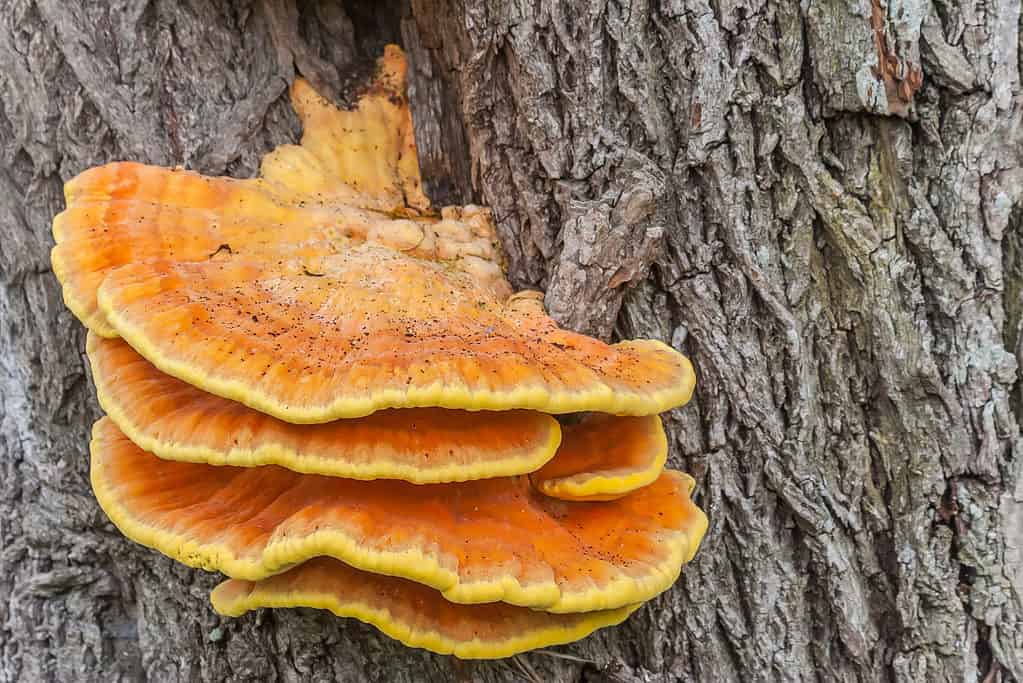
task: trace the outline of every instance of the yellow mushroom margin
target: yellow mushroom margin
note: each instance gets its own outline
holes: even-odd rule
[[[375,627],[388,636],[408,646],[465,659],[498,659],[542,647],[574,642],[601,628],[620,624],[641,605],[628,605],[615,609],[572,614],[552,614],[500,603],[461,605],[449,602],[432,589],[406,580],[361,572],[332,559],[316,558],[276,576],[255,582],[230,579],[217,586],[210,596],[215,611],[225,616],[237,617],[255,609],[304,607],[328,610],[336,616],[354,618]]]
[[[100,405],[115,424],[134,444],[158,457],[175,461],[244,467],[276,465],[298,472],[362,480],[397,479],[419,484],[453,482],[519,475],[537,470],[554,456],[562,441],[558,421],[546,414],[525,411],[485,412],[448,411],[443,409],[416,409],[375,413],[365,418],[314,425],[292,425],[234,402],[208,394],[157,370],[121,339],[106,339],[89,332],[86,348]],[[422,438],[409,438],[410,424]],[[222,426],[223,438],[215,439],[213,433]]]
[[[117,475],[107,471],[109,459],[122,456],[137,459],[133,465],[149,479],[157,475],[162,492],[177,501],[177,491],[171,487],[173,477],[194,476],[186,469],[194,469],[195,481],[210,481],[221,468],[165,461],[141,451],[124,436],[108,418],[101,418],[93,429],[91,480],[99,504],[125,536],[190,566],[223,573],[237,579],[256,581],[272,576],[317,556],[332,557],[364,571],[409,579],[441,591],[448,601],[466,604],[501,602],[558,613],[606,610],[647,601],[671,586],[680,574],[682,565],[694,557],[707,527],[707,517],[688,497],[696,484],[687,474],[666,470],[655,483],[621,499],[605,503],[557,502],[558,506],[600,506],[601,514],[613,515],[623,504],[645,509],[656,495],[665,495],[681,506],[676,512],[681,527],[645,531],[645,547],[656,548],[659,555],[650,559],[628,561],[632,575],[619,568],[609,568],[605,584],[560,583],[547,565],[530,566],[528,575],[465,575],[455,557],[428,539],[411,538],[389,550],[381,547],[389,542],[376,540],[377,548],[343,528],[329,528],[329,522],[317,516],[312,529],[294,536],[287,528],[275,527],[267,539],[241,553],[231,547],[231,534],[251,535],[252,529],[227,526],[203,510],[191,510],[200,516],[203,530],[187,519],[171,519],[164,526],[141,519],[125,497],[144,495],[138,480],[117,481]],[[208,484],[219,488],[223,510],[233,510],[246,490],[225,492],[219,481]],[[517,478],[437,486],[487,485],[499,493]],[[195,539],[197,533],[205,533],[221,542]],[[381,482],[350,482],[358,486],[376,485]],[[651,518],[670,511],[649,510]],[[276,488],[265,493],[279,500]],[[239,474],[253,468],[234,468]],[[293,475],[305,479],[316,475]],[[164,508],[159,514],[174,514]],[[163,476],[173,468],[174,476]]]
[[[660,475],[667,460],[668,442],[659,416],[629,417],[598,414],[584,416],[582,421],[565,428],[563,444],[556,461],[552,460],[529,476],[533,484],[540,492],[554,498],[575,501],[607,501],[616,499],[654,482]]]
[[[134,349],[164,372],[206,391],[293,423],[316,423],[364,416],[386,408],[435,407],[470,410],[525,409],[554,414],[593,411],[624,415],[651,415],[688,403],[695,387],[695,374],[690,359],[658,340],[628,340],[612,345],[558,328],[532,293],[521,293],[501,301],[481,291],[473,278],[430,261],[409,257],[384,246],[362,244],[323,262],[323,276],[311,278],[288,267],[242,261],[195,263],[149,262],[124,266],[109,274],[98,291],[98,303],[107,320]],[[380,359],[359,349],[336,352],[362,342],[351,320],[369,325],[369,339],[379,336],[395,340]],[[264,320],[287,325],[290,348],[280,348]],[[307,381],[301,394],[288,378],[298,373]]]

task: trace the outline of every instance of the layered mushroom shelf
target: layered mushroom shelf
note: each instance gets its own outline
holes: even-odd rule
[[[609,344],[561,329],[546,315],[538,292],[514,292],[505,277],[491,213],[474,205],[433,210],[422,189],[404,85],[406,65],[400,49],[390,46],[379,62],[376,78],[351,111],[338,110],[298,79],[290,94],[304,128],[301,145],[281,145],[264,158],[258,179],[238,180],[123,162],[88,170],[66,184],[67,209],[55,218],[52,260],[69,309],[89,328],[87,348],[103,416],[92,429],[91,479],[98,502],[124,535],[189,565],[231,577],[214,590],[211,603],[220,614],[235,616],[256,608],[315,607],[368,622],[408,645],[465,658],[497,658],[549,644],[569,642],[616,623],[672,585],[701,542],[708,520],[690,499],[695,482],[686,474],[664,469],[669,448],[658,413],[687,403],[696,381],[689,360],[657,340]]]

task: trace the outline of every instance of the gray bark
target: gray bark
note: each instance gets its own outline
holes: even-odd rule
[[[129,0],[112,1],[0,0],[0,681],[512,681],[1023,680],[1023,484],[1021,478],[1023,267],[1019,0],[800,2],[793,0],[488,0],[395,0],[385,3]],[[701,551],[676,586],[622,625],[572,645],[499,662],[466,664],[404,648],[363,625],[309,610],[265,612],[230,621],[215,616],[206,598],[217,578],[179,565],[121,538],[96,507],[88,486],[87,433],[98,412],[83,355],[84,331],[63,306],[48,260],[51,217],[63,208],[61,183],[85,168],[118,158],[185,166],[210,174],[251,175],[263,153],[299,134],[285,91],[297,72],[342,98],[366,71],[367,60],[389,40],[405,44],[413,63],[411,96],[428,189],[439,203],[472,200],[493,206],[516,285],[545,288],[549,310],[567,326],[606,337],[655,337],[673,344],[694,359],[699,379],[695,400],[669,416],[673,465],[693,473],[712,526]]]

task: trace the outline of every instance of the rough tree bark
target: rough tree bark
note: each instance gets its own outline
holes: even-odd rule
[[[1019,0],[808,0],[390,0],[386,2],[157,0],[0,0],[0,639],[0,681],[434,681],[1023,680],[1023,490],[1019,478],[1023,288]],[[545,288],[549,309],[565,324],[600,336],[659,337],[693,357],[699,376],[696,399],[669,417],[673,464],[694,473],[712,526],[701,552],[675,588],[621,626],[570,646],[500,662],[465,665],[401,647],[367,627],[306,609],[220,620],[207,605],[215,577],[187,569],[120,538],[94,503],[88,486],[87,435],[97,412],[83,355],[84,331],[63,306],[49,264],[50,218],[62,208],[61,183],[89,166],[123,158],[242,176],[253,173],[261,153],[299,133],[284,93],[297,72],[343,97],[384,42],[403,43],[413,60],[412,97],[425,174],[437,202],[479,201],[494,207],[516,285]]]

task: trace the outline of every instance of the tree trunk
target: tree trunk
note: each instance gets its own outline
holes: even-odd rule
[[[1023,267],[1019,0],[800,2],[796,0],[423,0],[375,2],[213,0],[0,0],[0,586],[0,681],[752,681],[785,680],[1023,681],[1023,486],[1020,482]],[[210,174],[252,175],[262,153],[299,135],[285,90],[297,72],[344,99],[385,42],[403,43],[412,60],[411,94],[424,174],[436,204],[472,201],[493,206],[515,285],[546,289],[548,309],[566,326],[600,336],[662,338],[694,359],[699,383],[693,403],[668,415],[672,464],[693,474],[712,525],[701,550],[675,587],[619,626],[575,644],[497,662],[468,664],[406,648],[361,624],[312,610],[267,611],[233,620],[218,618],[207,602],[216,577],[184,567],[122,538],[97,508],[88,483],[87,440],[98,409],[88,377],[83,329],[65,308],[49,264],[51,217],[63,208],[62,183],[85,168],[116,159],[185,166]]]

